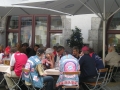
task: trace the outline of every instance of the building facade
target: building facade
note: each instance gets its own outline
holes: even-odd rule
[[[71,33],[71,23],[70,19],[66,18],[66,16],[60,16],[42,15],[30,15],[26,16],[9,16],[5,18],[5,19],[1,21],[0,26],[1,24],[0,40],[0,44],[5,45],[3,46],[8,46],[8,45],[13,47],[17,43],[27,43],[32,47],[36,44],[38,44],[44,47],[53,47],[55,45],[61,45],[66,46],[66,39],[68,39],[70,34]],[[69,34],[69,35],[65,35],[68,34]]]

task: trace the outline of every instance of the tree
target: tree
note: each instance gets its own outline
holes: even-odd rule
[[[72,33],[69,39],[67,39],[67,43],[72,49],[74,46],[78,46],[80,50],[82,48],[83,44],[83,39],[81,31],[82,30],[77,27],[74,27],[76,28],[72,30]]]

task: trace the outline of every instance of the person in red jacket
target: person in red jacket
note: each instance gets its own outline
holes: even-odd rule
[[[22,70],[23,66],[25,66],[26,63],[28,59],[26,54],[22,53],[19,52],[19,50],[18,52],[16,48],[11,48],[11,51],[10,51],[12,55],[11,58],[10,63],[11,75],[7,74],[4,74],[4,77],[7,83],[9,90],[11,90],[12,89],[13,90],[12,88],[14,85],[13,81],[9,78],[12,77],[20,77],[21,75]]]

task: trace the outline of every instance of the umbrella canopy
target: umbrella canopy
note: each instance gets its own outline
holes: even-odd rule
[[[120,0],[58,0],[56,1],[49,1],[40,3],[38,2],[31,3],[27,2],[29,3],[25,3],[22,5],[33,6],[38,7],[42,7],[56,10],[67,13],[74,15],[83,14],[89,14],[94,13],[100,17],[103,22],[103,61],[105,57],[105,45],[106,25],[107,20],[113,15],[120,10]]]
[[[23,2],[23,0],[2,0],[0,4],[0,13],[1,11],[0,16],[4,16],[3,17],[2,19],[7,16],[10,15],[24,15],[39,14],[46,14],[57,15],[61,15],[62,14],[63,15],[68,14],[63,12],[62,12],[50,9],[38,7],[25,6],[21,5],[12,5],[19,2]],[[32,2],[34,0],[27,0]],[[46,1],[53,1],[51,0],[45,0]],[[43,1],[45,1],[43,0],[39,0],[41,1],[39,3]]]

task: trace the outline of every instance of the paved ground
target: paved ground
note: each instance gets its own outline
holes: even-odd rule
[[[104,88],[107,90],[120,90],[120,76],[119,74],[119,78],[115,78],[116,82],[111,82]],[[4,88],[4,84],[3,82],[0,86],[0,90],[7,90]],[[0,78],[2,78],[1,76]],[[24,90],[24,89],[23,88],[23,90]]]

